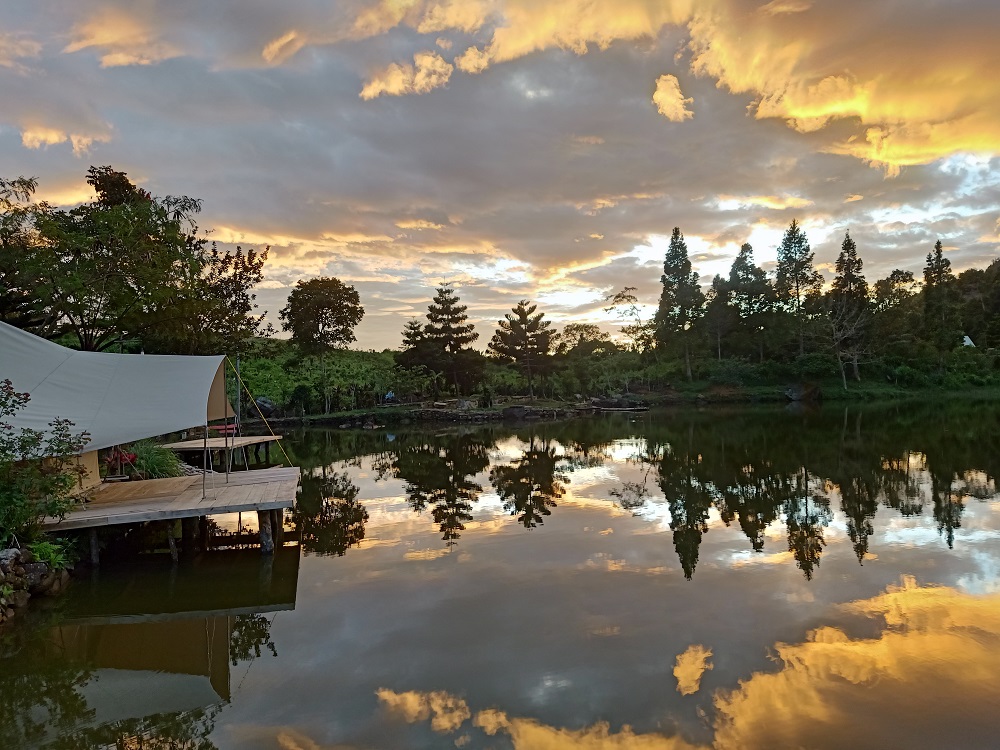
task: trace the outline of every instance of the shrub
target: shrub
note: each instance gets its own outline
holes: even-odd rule
[[[65,549],[58,542],[44,541],[39,541],[28,545],[28,547],[36,561],[45,563],[49,565],[51,569],[58,570],[66,568],[69,563],[69,559]]]
[[[136,441],[131,446],[131,451],[135,456],[133,464],[137,472],[147,479],[174,477],[181,476],[183,472],[181,461],[173,451],[148,440]]]
[[[10,379],[0,382],[0,546],[16,536],[31,539],[37,533],[39,524],[45,516],[62,518],[72,505],[72,494],[84,470],[74,460],[89,440],[87,433],[73,433],[71,421],[55,418],[46,433],[25,428],[17,429],[3,421],[25,407],[30,399],[29,394],[16,392]]]

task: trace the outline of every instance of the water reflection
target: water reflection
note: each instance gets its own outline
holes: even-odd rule
[[[565,491],[563,483],[569,480],[565,474],[559,473],[558,468],[562,460],[557,454],[556,446],[547,441],[538,439],[532,434],[521,457],[509,464],[496,466],[490,471],[490,480],[503,502],[503,507],[527,529],[534,528],[543,522],[543,516],[551,515],[551,508],[556,507],[556,499],[562,497]]]
[[[773,748],[843,748],[849,736],[851,747],[994,747],[995,708],[1000,692],[995,676],[1000,666],[1000,595],[975,597],[941,586],[921,586],[910,577],[873,598],[851,602],[840,608],[847,616],[872,625],[876,631],[870,636],[852,636],[842,627],[823,625],[813,629],[801,643],[774,643],[775,667],[754,672],[732,687],[712,690],[703,704],[710,735],[702,742],[682,730],[639,732],[602,721],[580,729],[550,725],[535,717],[512,715],[501,707],[475,707],[462,697],[443,692],[377,690],[379,702],[388,719],[415,724],[429,722],[431,730],[460,745],[487,746],[494,737],[508,737],[515,750],[556,747],[664,750],[739,750]],[[687,697],[698,694],[713,652],[699,643],[680,654],[673,672],[677,692]]]
[[[321,554],[344,555],[349,548],[360,544],[365,537],[369,512],[358,499],[359,489],[346,473],[328,472],[324,464],[318,473],[304,473],[301,479],[301,489],[292,517],[299,530],[301,545],[306,551]]]
[[[473,479],[490,465],[489,451],[493,446],[484,436],[461,432],[454,434],[410,441],[401,440],[392,467],[395,476],[404,479],[407,503],[418,514],[430,507],[433,520],[442,534],[442,538],[448,546],[455,545],[467,523],[472,520],[472,508],[484,488]]]
[[[11,631],[3,645],[0,678],[0,748],[175,748],[211,750],[217,746],[209,739],[220,709],[232,699],[232,669],[268,654],[278,656],[270,632],[275,612],[294,609],[299,549],[284,548],[271,560],[261,560],[258,553],[220,552],[199,559],[186,569],[154,561],[78,583],[56,609],[35,613],[32,622]]]
[[[298,518],[306,551],[341,555],[364,539],[368,514],[350,477],[352,469],[364,469],[377,483],[391,478],[402,479],[405,499],[416,514],[429,510],[446,546],[454,546],[473,519],[477,502],[488,486],[499,496],[504,511],[529,530],[542,524],[565,495],[572,475],[603,470],[615,475],[626,464],[641,471],[638,477],[606,482],[605,500],[640,516],[658,515],[656,508],[664,505],[674,549],[684,576],[693,578],[713,517],[740,528],[753,552],[764,552],[770,528],[782,523],[789,553],[808,581],[816,575],[826,546],[826,535],[838,509],[856,558],[861,565],[872,555],[876,515],[882,506],[906,518],[919,516],[930,506],[941,538],[952,548],[969,498],[989,499],[995,495],[996,431],[983,438],[980,422],[995,419],[998,410],[960,402],[945,409],[911,404],[877,408],[852,407],[814,412],[767,410],[653,413],[643,418],[601,418],[560,425],[540,425],[511,436],[500,428],[447,430],[435,435],[415,431],[387,434],[309,430],[289,441],[305,470]]]

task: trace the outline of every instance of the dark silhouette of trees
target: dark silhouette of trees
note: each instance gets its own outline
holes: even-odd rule
[[[797,327],[800,357],[805,354],[805,331],[807,315],[806,302],[820,293],[823,277],[813,268],[814,256],[805,233],[794,219],[785,234],[778,249],[775,287],[778,299],[793,316]]]
[[[522,457],[508,465],[495,466],[490,473],[490,480],[503,501],[505,507],[527,530],[543,524],[543,517],[551,514],[550,508],[556,507],[556,502],[565,492],[564,484],[569,479],[557,469],[562,459],[557,455],[556,447],[546,441],[536,444],[536,437],[532,436]]]
[[[676,226],[673,231],[664,262],[664,271],[661,277],[662,290],[656,316],[656,337],[657,347],[674,347],[681,352],[687,379],[692,380],[691,355],[693,326],[703,315],[704,296],[699,287],[697,273],[693,272],[683,235]]]

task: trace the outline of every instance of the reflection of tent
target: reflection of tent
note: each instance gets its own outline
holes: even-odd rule
[[[74,431],[86,431],[91,435],[87,448],[91,451],[148,437],[187,429],[234,414],[225,395],[224,356],[203,356],[126,355],[71,350],[0,322],[0,379],[10,379],[16,391],[29,392],[31,399],[27,407],[8,420],[15,426],[45,431],[54,418],[69,419],[74,425]]]

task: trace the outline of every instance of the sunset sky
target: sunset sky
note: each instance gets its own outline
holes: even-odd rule
[[[897,267],[920,273],[925,255],[940,237],[956,270],[991,262],[1000,246],[1000,5],[994,0],[288,0],[5,1],[0,22],[0,177],[37,176],[40,198],[66,207],[91,196],[83,176],[90,165],[113,165],[155,195],[185,194],[205,200],[200,222],[219,242],[273,247],[260,300],[274,322],[291,286],[300,278],[330,274],[356,286],[368,314],[357,331],[360,348],[396,347],[406,319],[423,314],[436,284],[454,282],[486,344],[498,318],[520,298],[532,298],[555,321],[613,322],[601,309],[605,295],[628,284],[655,305],[666,239],[674,225],[682,229],[705,287],[715,273],[725,273],[741,242],[750,241],[758,261],[771,268],[781,234],[794,217],[803,224],[826,276],[848,228],[857,242],[870,282]]]

